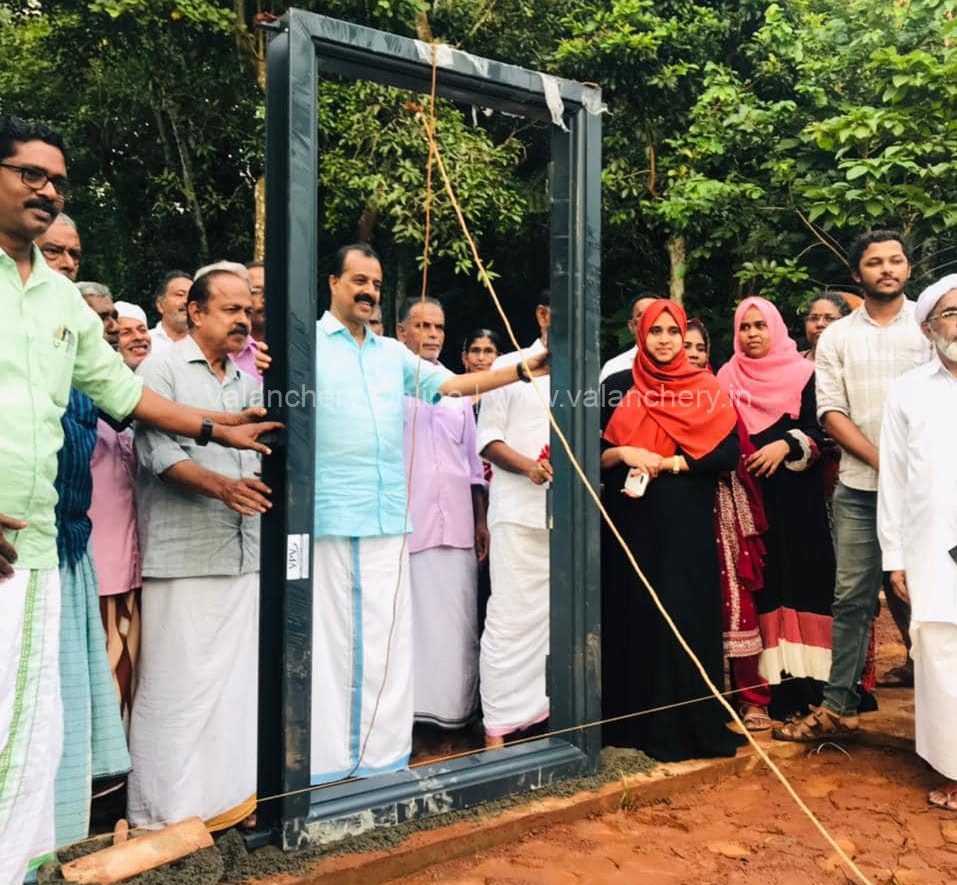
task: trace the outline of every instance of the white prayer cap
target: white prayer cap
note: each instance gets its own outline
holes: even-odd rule
[[[922,323],[926,321],[939,301],[950,291],[957,288],[957,274],[949,274],[937,282],[925,288],[919,297],[916,305],[915,316],[918,323]]]
[[[117,301],[114,306],[117,312],[118,318],[127,318],[137,320],[147,326],[147,318],[143,309],[137,305],[124,301]]]

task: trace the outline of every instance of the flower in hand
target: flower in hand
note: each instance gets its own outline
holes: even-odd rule
[[[550,481],[554,478],[554,474],[552,466],[550,462],[550,444],[545,444],[540,452],[533,468],[528,471],[528,477],[534,485],[542,485]]]

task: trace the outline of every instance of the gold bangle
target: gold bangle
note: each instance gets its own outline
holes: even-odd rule
[[[672,474],[677,476],[680,472],[679,456],[675,455],[672,459]]]

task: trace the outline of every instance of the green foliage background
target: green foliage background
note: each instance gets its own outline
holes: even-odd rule
[[[957,265],[957,61],[952,0],[434,0],[327,0],[302,7],[405,35],[426,34],[471,52],[601,85],[609,110],[604,120],[603,347],[607,355],[623,343],[624,303],[635,291],[682,287],[689,312],[703,316],[726,351],[732,305],[745,294],[765,293],[792,315],[818,290],[851,286],[843,252],[854,233],[867,227],[900,227],[915,248],[915,287]],[[210,258],[252,256],[254,186],[263,169],[262,39],[252,27],[256,13],[282,14],[285,4],[248,0],[0,0],[0,111],[46,121],[63,131],[71,147],[71,176],[79,186],[68,210],[80,224],[86,252],[81,276],[104,280],[125,297],[146,304],[158,277],[169,267],[192,268]],[[424,99],[369,84],[328,83],[320,96],[322,256],[357,236],[368,236],[384,255],[390,309],[403,294],[418,292],[423,231],[422,204],[426,147],[407,101]],[[438,133],[467,212],[524,338],[533,334],[531,307],[547,278],[547,127],[441,103]],[[448,300],[452,341],[473,324],[498,325],[469,262],[444,195],[436,197],[433,291]]]

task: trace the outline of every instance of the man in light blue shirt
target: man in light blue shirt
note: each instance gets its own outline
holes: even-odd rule
[[[312,783],[398,770],[408,765],[413,717],[412,636],[407,535],[413,528],[408,517],[403,435],[403,399],[407,394],[433,404],[443,396],[476,395],[516,381],[548,373],[548,353],[541,353],[516,366],[459,376],[419,358],[398,341],[373,334],[368,325],[381,294],[382,270],[376,253],[365,243],[340,248],[335,273],[328,277],[332,304],[317,324],[316,471],[313,631],[313,727],[311,745]]]

